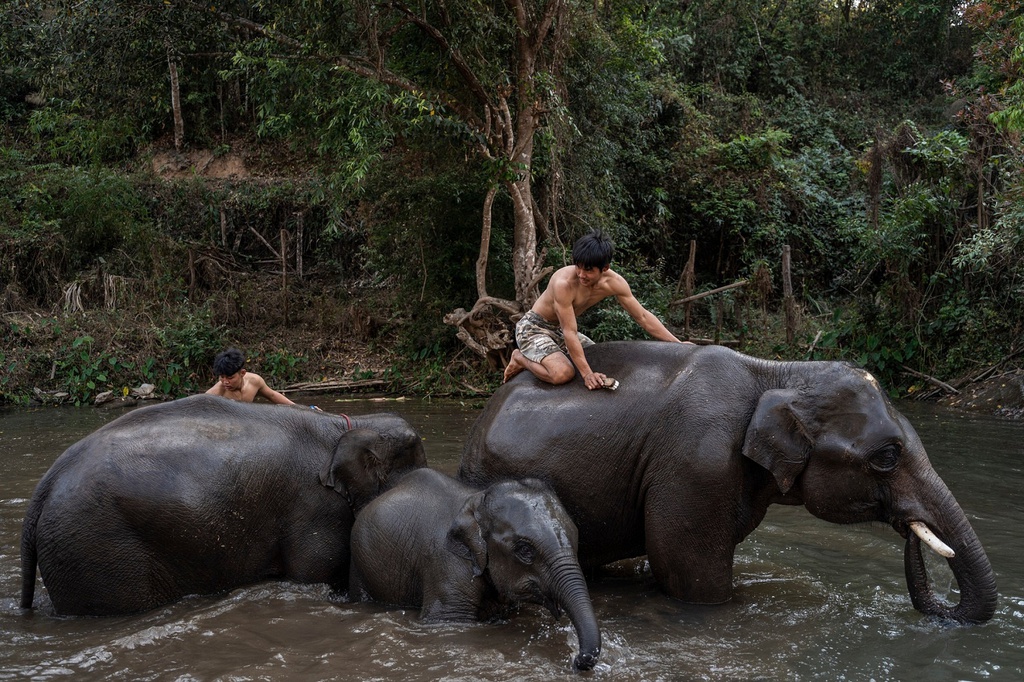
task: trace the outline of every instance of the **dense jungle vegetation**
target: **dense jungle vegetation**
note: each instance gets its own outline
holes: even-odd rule
[[[724,341],[763,358],[844,358],[866,365],[895,393],[932,391],[936,385],[1019,364],[1024,354],[1024,17],[1021,0],[686,0],[679,2],[539,0],[400,2],[310,0],[195,2],[174,0],[3,1],[0,5],[0,264],[0,401],[24,403],[37,396],[86,402],[102,391],[126,392],[144,381],[173,396],[207,388],[213,354],[229,344],[248,350],[251,366],[276,387],[324,378],[429,394],[482,394],[498,385],[515,315],[533,303],[551,268],[565,265],[572,242],[591,227],[606,230],[618,245],[613,267],[625,274],[638,298],[682,335]],[[580,327],[597,340],[640,337],[643,333],[612,301],[582,318]],[[748,283],[683,305],[678,300],[740,281]],[[793,294],[788,300],[780,262],[788,246]],[[798,316],[787,337],[784,312],[791,301]]]

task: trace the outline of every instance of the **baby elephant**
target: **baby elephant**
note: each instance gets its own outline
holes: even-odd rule
[[[520,602],[543,603],[557,619],[564,607],[578,634],[580,650],[573,663],[578,671],[593,668],[600,652],[600,634],[582,571],[577,560],[577,528],[553,492],[538,480],[503,481],[484,489],[473,488],[437,471],[425,468],[409,472],[392,489],[380,495],[358,514],[351,535],[350,597],[354,600],[373,600],[409,607],[421,607],[421,619],[426,622],[484,620],[500,616]]]

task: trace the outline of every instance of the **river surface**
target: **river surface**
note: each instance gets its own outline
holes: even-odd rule
[[[603,650],[596,670],[582,677],[620,681],[756,680],[787,681],[1023,680],[1024,669],[1024,424],[909,403],[900,405],[923,439],[933,464],[966,511],[994,566],[1000,598],[994,619],[981,627],[953,627],[922,617],[911,605],[904,578],[902,538],[883,525],[836,526],[814,518],[801,507],[772,506],[763,524],[737,548],[734,600],[719,607],[693,607],[666,598],[652,586],[643,561],[621,562],[591,583],[591,594],[602,631]],[[63,449],[124,412],[87,408],[0,408],[0,680],[419,680],[570,680],[577,638],[566,616],[557,621],[546,610],[530,604],[500,624],[420,625],[416,611],[349,603],[320,586],[264,582],[217,597],[192,598],[138,616],[109,618],[63,618],[54,616],[44,589],[37,583],[35,610],[20,610],[20,525],[36,483]],[[372,401],[318,396],[314,401],[328,412],[358,414],[395,410],[422,433],[430,465],[448,473],[456,472],[463,439],[479,411],[480,403],[409,400]],[[928,564],[937,592],[955,599],[955,581],[938,558]]]

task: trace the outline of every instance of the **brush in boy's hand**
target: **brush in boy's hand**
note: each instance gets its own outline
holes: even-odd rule
[[[617,390],[621,382],[610,377],[605,377],[603,384],[603,388],[613,391]]]

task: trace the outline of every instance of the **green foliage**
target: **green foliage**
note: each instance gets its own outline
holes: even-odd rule
[[[13,360],[9,362],[6,354],[0,351],[0,402],[8,402],[16,404],[23,404],[27,403],[28,399],[27,395],[23,396],[19,396],[16,392],[17,388],[15,381],[13,381],[17,367],[17,361]]]
[[[626,311],[613,299],[609,299],[585,313],[580,321],[580,330],[596,342],[649,338],[646,333]],[[627,280],[634,295],[641,304],[665,322],[666,312],[672,293],[671,289],[663,284],[664,278],[657,269],[644,264],[622,263],[612,262],[612,268]]]
[[[452,351],[458,343],[440,319],[459,301],[473,300],[475,293],[475,264],[479,251],[480,210],[482,194],[479,168],[466,168],[463,158],[442,153],[410,152],[410,157],[431,165],[432,175],[424,176],[410,174],[406,158],[397,158],[369,179],[366,194],[375,198],[363,205],[362,216],[369,219],[367,239],[360,252],[363,281],[376,287],[386,286],[399,293],[388,312],[391,324],[401,320],[399,345],[403,352],[415,354],[439,344]],[[511,249],[511,228],[504,196],[495,202],[491,254],[508,254]],[[512,288],[511,266],[507,259],[496,256],[488,269],[490,290],[497,295],[508,295]]]
[[[55,374],[61,386],[69,394],[69,400],[77,406],[87,402],[98,393],[115,387],[119,379],[124,380],[134,368],[132,363],[121,360],[117,355],[105,350],[94,352],[93,347],[94,339],[90,336],[78,336],[70,345],[60,350],[54,363]]]
[[[131,121],[120,115],[111,115],[98,120],[84,115],[82,103],[53,100],[45,107],[34,111],[29,115],[28,130],[44,158],[70,165],[98,165],[123,160],[134,154],[136,146],[135,131]]]
[[[274,384],[281,383],[292,383],[298,380],[303,365],[308,361],[306,357],[299,355],[294,355],[286,351],[276,350],[262,354],[256,361],[268,381]]]
[[[170,127],[169,62],[178,63],[178,74],[187,134],[208,130],[218,117],[222,123],[233,119],[225,105],[232,103],[219,86],[215,66],[227,60],[218,56],[226,53],[229,43],[221,25],[210,16],[211,7],[184,2],[110,0],[53,1],[26,20],[33,29],[17,64],[28,71],[33,84],[48,96],[55,95],[75,104],[76,112],[99,121],[114,117],[117,126],[129,125],[136,136],[158,134]],[[228,9],[235,3],[227,2],[218,9]],[[118,142],[119,147],[128,144],[130,139]],[[70,151],[82,152],[72,144]]]
[[[999,103],[988,115],[992,122],[1008,131],[1024,132],[1024,15],[1021,0],[994,0],[983,3],[973,3],[965,9],[964,16],[966,23],[980,33],[974,52],[975,59],[970,77],[963,79],[965,88],[972,90],[974,97],[980,100],[995,97]]]
[[[32,90],[30,81],[31,71],[31,35],[33,25],[43,8],[37,3],[5,2],[0,5],[0,54],[5,55],[0,70],[0,125],[20,118],[26,109],[24,99]]]
[[[174,326],[155,330],[155,334],[163,349],[165,356],[171,359],[162,367],[155,361],[146,363],[143,368],[143,375],[150,382],[155,384],[161,392],[177,397],[204,384],[209,376],[208,369],[217,352],[225,347],[225,331],[222,326],[214,324],[208,309],[184,314]]]
[[[816,352],[863,362],[896,384],[907,381],[896,366],[948,374],[1005,354],[1024,329],[1024,163],[1019,136],[1022,91],[1020,0],[997,0],[965,7],[928,2],[772,3],[721,0],[699,3],[564,3],[531,80],[521,83],[513,55],[521,30],[507,5],[463,0],[419,6],[414,18],[390,3],[299,3],[64,1],[0,5],[0,236],[2,311],[55,307],[71,283],[99,285],[102,274],[133,277],[150,298],[132,312],[143,319],[161,307],[187,311],[183,323],[153,322],[159,348],[147,348],[136,370],[166,393],[180,394],[205,383],[202,370],[236,324],[261,328],[270,315],[241,300],[257,293],[254,273],[267,274],[268,249],[258,238],[303,224],[307,282],[290,285],[300,298],[313,288],[372,319],[364,336],[382,335],[427,372],[417,382],[439,392],[459,346],[442,315],[474,299],[482,200],[489,186],[518,177],[528,166],[504,156],[505,144],[533,145],[530,172],[538,230],[550,264],[561,265],[574,238],[590,227],[605,227],[618,244],[617,262],[644,303],[660,313],[695,240],[698,290],[746,276],[763,260],[774,268],[784,244],[791,246],[797,291],[845,311],[824,331]],[[169,64],[178,65],[187,145],[237,153],[256,144],[246,162],[258,178],[164,180],[124,170],[149,143],[165,146],[171,126]],[[492,295],[512,297],[513,202],[503,188],[494,204],[487,288]],[[95,342],[68,349],[65,379],[81,397],[104,367]],[[612,302],[583,321],[594,338],[642,338],[643,331]],[[301,353],[282,345],[266,358],[268,372],[288,382],[310,368]],[[47,374],[52,360],[6,353],[11,371]],[[502,103],[514,121],[527,108],[538,115],[535,129],[497,129]],[[441,29],[443,41],[416,25],[421,20]],[[952,119],[945,110],[954,98],[962,113]]]
[[[913,333],[905,328],[880,324],[875,320],[866,319],[860,311],[853,309],[836,309],[829,320],[819,328],[821,333],[808,359],[819,360],[849,360],[871,371],[890,392],[896,398],[901,389],[907,386],[906,366],[916,364],[921,351],[920,341]],[[806,342],[809,347],[815,340],[809,337]]]
[[[41,303],[52,302],[69,283],[82,277],[86,271],[101,269],[110,274],[124,274],[148,267],[153,237],[148,221],[146,202],[126,176],[103,167],[91,168],[29,165],[24,157],[9,153],[8,158],[14,162],[6,170],[0,192],[0,216],[4,219],[0,229],[0,262],[29,296]]]

